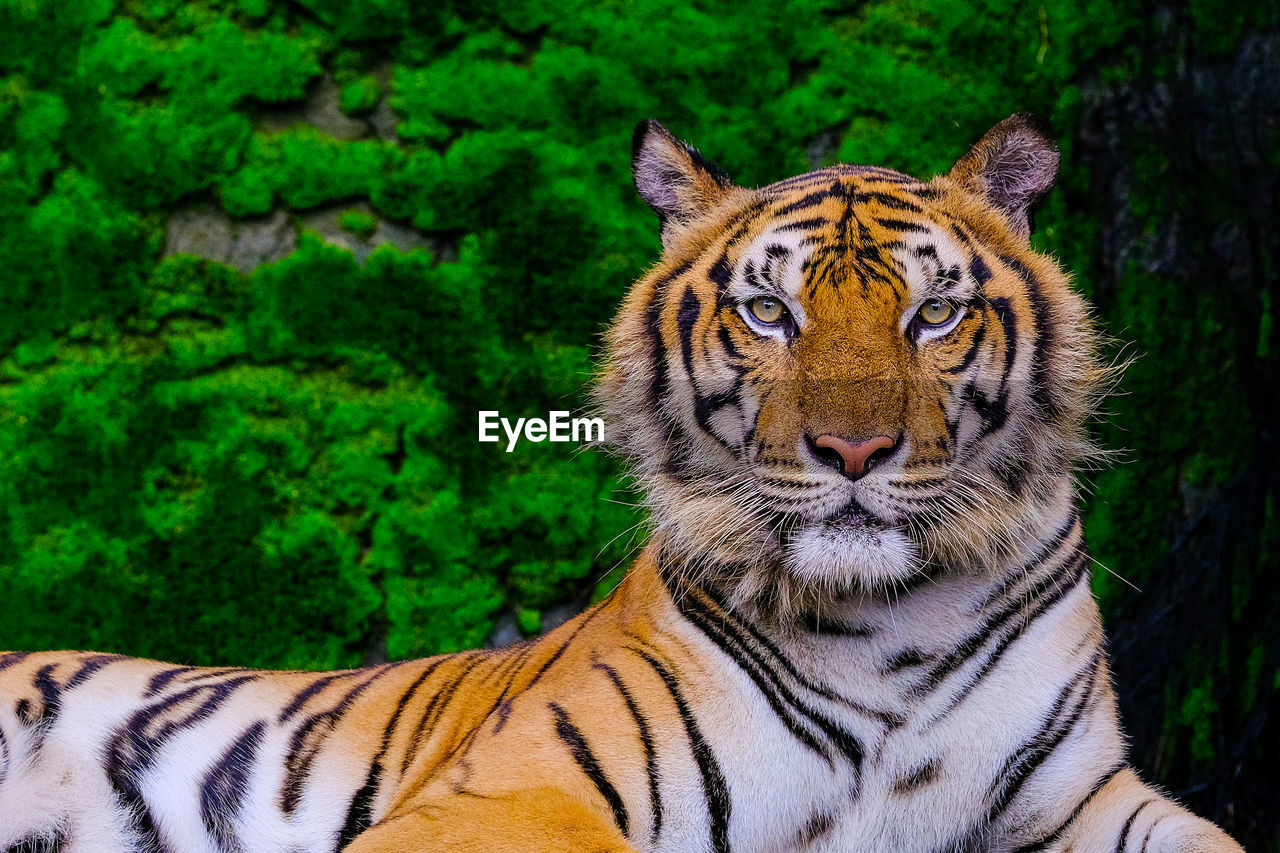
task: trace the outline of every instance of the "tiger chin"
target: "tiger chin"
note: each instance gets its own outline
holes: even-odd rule
[[[1087,308],[1053,260],[1030,249],[1030,210],[1054,181],[1059,156],[1043,123],[1018,114],[993,127],[948,173],[925,182],[881,167],[833,166],[753,190],[741,187],[654,121],[638,126],[632,158],[637,190],[659,217],[663,255],[630,291],[608,335],[595,399],[648,501],[654,530],[648,546],[610,597],[536,642],[325,674],[201,668],[86,652],[0,653],[0,851],[121,851],[425,851],[715,851],[914,851],[1227,853],[1239,845],[1144,783],[1127,763],[1078,514],[1072,470],[1094,454],[1081,429],[1106,381]]]

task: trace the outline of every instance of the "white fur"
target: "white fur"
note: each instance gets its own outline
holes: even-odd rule
[[[920,565],[914,544],[901,530],[883,525],[872,519],[839,518],[804,523],[793,535],[786,552],[785,559],[792,573],[804,584],[817,588],[825,588],[842,595],[863,585],[880,589],[905,580],[918,571]]]

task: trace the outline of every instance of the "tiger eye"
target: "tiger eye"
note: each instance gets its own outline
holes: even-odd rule
[[[772,297],[763,296],[752,299],[747,306],[752,315],[762,323],[770,324],[778,322],[784,315],[785,309],[781,301]]]
[[[924,324],[935,326],[943,324],[953,316],[956,309],[952,304],[940,299],[931,299],[922,305],[917,315]]]

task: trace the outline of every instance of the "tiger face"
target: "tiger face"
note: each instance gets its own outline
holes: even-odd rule
[[[1041,123],[1017,114],[994,128],[947,175],[925,182],[879,167],[834,166],[753,190],[742,188],[655,122],[637,128],[634,162],[637,188],[660,218],[664,251],[660,263],[633,287],[610,333],[598,394],[615,443],[629,457],[648,500],[665,553],[744,602],[796,610],[855,590],[881,592],[942,571],[976,571],[1007,557],[1018,541],[1038,541],[1051,512],[1072,499],[1070,468],[1091,451],[1080,429],[1101,379],[1088,312],[1055,262],[1030,248],[1028,210],[1051,186],[1059,156]]]

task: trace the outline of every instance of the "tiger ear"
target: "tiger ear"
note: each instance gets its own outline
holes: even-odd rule
[[[682,142],[656,120],[645,120],[638,124],[633,136],[632,162],[635,185],[640,195],[658,215],[664,245],[669,237],[672,225],[691,220],[714,207],[734,186],[723,171],[705,159],[697,150]]]
[[[1059,165],[1060,157],[1049,126],[1043,118],[1033,113],[1017,113],[1002,121],[985,134],[954,166],[948,176],[984,197],[1003,214],[1021,237],[1030,238],[1030,210],[1053,185]]]

